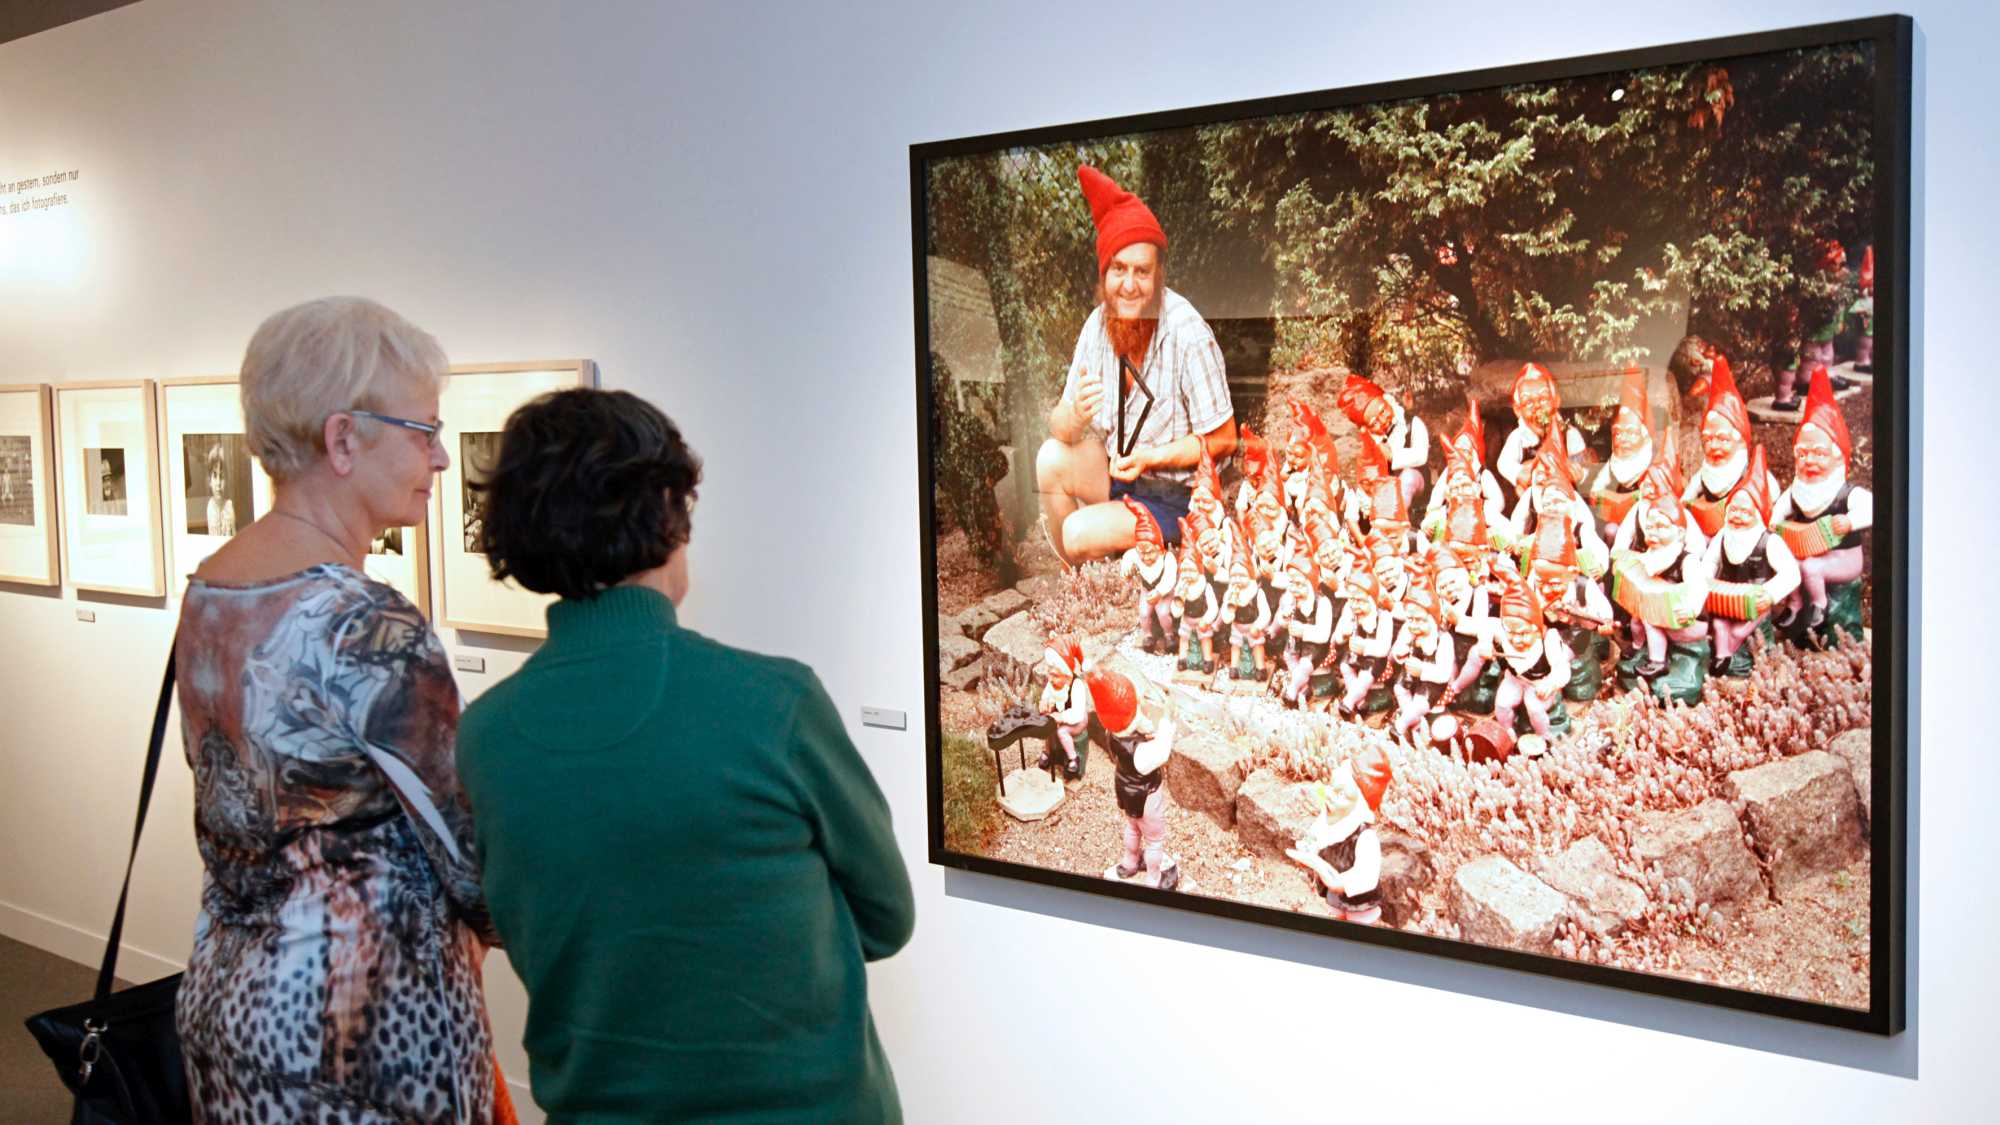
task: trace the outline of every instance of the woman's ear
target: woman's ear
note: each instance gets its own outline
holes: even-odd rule
[[[327,462],[337,476],[344,477],[352,473],[358,452],[359,440],[353,415],[344,412],[335,412],[324,421],[322,435]]]

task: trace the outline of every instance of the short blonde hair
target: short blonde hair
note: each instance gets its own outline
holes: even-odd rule
[[[250,340],[240,373],[240,392],[248,447],[274,481],[283,482],[298,476],[324,454],[324,424],[331,414],[354,409],[378,409],[394,386],[431,380],[441,388],[448,365],[436,339],[378,302],[356,297],[328,297],[293,306],[267,317]],[[366,427],[374,423],[364,418],[356,421]]]

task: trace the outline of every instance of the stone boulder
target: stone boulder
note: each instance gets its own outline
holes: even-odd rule
[[[982,649],[978,643],[956,632],[948,632],[941,628],[938,640],[938,650],[939,670],[941,675],[964,667],[979,659]]]
[[[983,639],[984,633],[1005,616],[994,612],[983,605],[974,605],[961,612],[957,617],[949,620],[954,621],[957,632],[974,640]]]
[[[1856,790],[1864,818],[1872,823],[1872,762],[1873,748],[1871,728],[1865,727],[1848,731],[1834,738],[1827,750],[1845,763]]]
[[[1542,861],[1539,873],[1542,880],[1572,901],[1575,915],[1593,931],[1605,935],[1618,933],[1644,913],[1648,901],[1643,889],[1618,874],[1614,859],[1606,845],[1596,837],[1585,837],[1555,856]]]
[[[1829,752],[1814,751],[1728,774],[1721,791],[1742,810],[1742,819],[1765,858],[1774,884],[1779,892],[1813,875],[1844,867],[1867,854],[1861,808],[1846,762]]]
[[[1260,769],[1250,774],[1241,784],[1235,801],[1235,823],[1240,842],[1249,852],[1282,859],[1286,850],[1294,847],[1316,817],[1310,784],[1287,782],[1268,769]]]
[[[994,622],[1005,619],[1027,608],[1031,602],[1029,596],[1018,589],[1010,589],[1001,590],[984,598],[978,605],[979,610],[992,616]]]
[[[1062,574],[1052,573],[1025,578],[1014,586],[1013,590],[1024,598],[1035,601],[1043,600],[1059,591],[1064,580]]]
[[[1643,814],[1632,842],[1634,858],[1647,867],[1657,865],[1665,877],[1687,879],[1697,900],[1718,909],[1738,908],[1767,898],[1756,860],[1743,838],[1743,830],[1728,802],[1712,799],[1690,809]]]
[[[1428,846],[1417,840],[1397,833],[1382,831],[1380,835],[1382,857],[1379,883],[1384,920],[1391,926],[1403,927],[1418,919],[1422,912],[1421,897],[1435,879],[1435,864]]]
[[[1167,765],[1166,783],[1173,800],[1182,807],[1204,813],[1226,828],[1235,826],[1237,794],[1244,782],[1248,752],[1225,739],[1200,731],[1187,731],[1177,738]]]
[[[977,660],[961,668],[942,674],[941,681],[948,688],[963,692],[972,691],[984,677],[985,665],[983,660]]]
[[[1563,895],[1500,855],[1486,855],[1456,869],[1449,888],[1449,902],[1463,940],[1531,952],[1551,953],[1560,923],[1569,915],[1569,902]]]
[[[982,640],[986,649],[1008,662],[1033,667],[1041,661],[1046,645],[1040,626],[1027,611],[1021,611],[990,627]]]

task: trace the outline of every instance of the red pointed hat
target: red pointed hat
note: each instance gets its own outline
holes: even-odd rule
[[[1874,287],[1875,273],[1873,248],[1871,244],[1865,249],[1859,272],[1859,287],[1862,294],[1872,296]]]
[[[1073,675],[1082,669],[1083,656],[1080,644],[1074,637],[1052,637],[1046,649],[1044,658],[1046,662],[1062,665]]]
[[[1295,425],[1303,429],[1307,441],[1323,455],[1329,474],[1338,474],[1338,461],[1333,439],[1315,410],[1303,400],[1293,398],[1289,403]]]
[[[1138,241],[1156,243],[1163,253],[1167,246],[1167,236],[1152,211],[1132,193],[1123,189],[1107,175],[1090,165],[1080,165],[1078,169],[1079,180],[1098,232],[1096,243],[1099,276],[1103,275],[1113,257],[1122,250]]]
[[[1239,446],[1242,452],[1243,467],[1245,476],[1254,479],[1259,479],[1267,472],[1270,461],[1268,442],[1246,426],[1242,426],[1239,432]]]
[[[1106,730],[1115,735],[1123,735],[1138,717],[1138,694],[1130,679],[1119,673],[1095,667],[1087,673],[1086,680],[1093,706]]]
[[[1124,505],[1133,515],[1135,522],[1134,537],[1136,543],[1151,543],[1157,547],[1165,548],[1163,532],[1152,512],[1143,504],[1128,496],[1123,498]]]
[[[1752,426],[1745,401],[1736,384],[1729,362],[1725,356],[1718,352],[1714,356],[1708,391],[1709,395],[1707,408],[1704,413],[1704,422],[1708,414],[1719,413],[1737,430],[1746,446],[1752,439]]]
[[[1801,422],[1799,428],[1801,432],[1808,426],[1815,426],[1828,435],[1841,450],[1844,465],[1852,456],[1852,448],[1850,435],[1832,389],[1827,368],[1823,365],[1816,365],[1812,370]]]
[[[1501,588],[1499,603],[1500,616],[1504,619],[1524,620],[1540,629],[1544,624],[1538,599],[1530,584],[1517,572],[1504,564],[1493,568],[1492,578]]]
[[[1530,476],[1531,482],[1537,473],[1553,477],[1567,493],[1574,497],[1577,493],[1572,466],[1567,453],[1567,427],[1553,424],[1543,439]]]
[[[1384,794],[1393,777],[1393,772],[1385,747],[1379,742],[1371,742],[1350,761],[1351,771],[1357,786],[1372,812],[1379,813]]]
[[[1546,399],[1553,410],[1561,404],[1553,377],[1546,367],[1530,362],[1523,365],[1513,384],[1511,398],[1516,414],[1525,414],[1524,404],[1537,398]]]
[[[1386,392],[1377,384],[1361,375],[1349,373],[1336,398],[1336,405],[1358,427],[1366,428],[1366,411],[1372,403],[1385,400]]]
[[[1771,493],[1767,459],[1762,444],[1758,443],[1752,450],[1744,474],[1730,494],[1727,503],[1733,503],[1737,495],[1747,491],[1757,507],[1764,522],[1768,526],[1771,520],[1774,498]]]
[[[1195,484],[1207,486],[1209,491],[1218,501],[1222,498],[1223,492],[1216,464],[1205,441],[1201,443],[1200,458],[1195,475]]]
[[[1646,375],[1644,369],[1636,366],[1627,368],[1623,374],[1620,393],[1619,408],[1631,411],[1650,432],[1651,424],[1646,391]]]
[[[1294,551],[1286,566],[1287,575],[1297,573],[1304,577],[1309,585],[1316,587],[1319,582],[1318,568],[1309,541],[1307,550]]]
[[[1484,468],[1485,438],[1483,419],[1480,414],[1477,398],[1469,390],[1466,395],[1468,414],[1453,442],[1454,456],[1465,461],[1464,467],[1474,475]]]

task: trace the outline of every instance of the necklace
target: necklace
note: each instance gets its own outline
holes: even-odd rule
[[[347,553],[344,545],[341,540],[316,522],[303,516],[273,507],[270,514],[284,517],[305,525],[319,533],[324,538],[341,548],[343,554]]]

